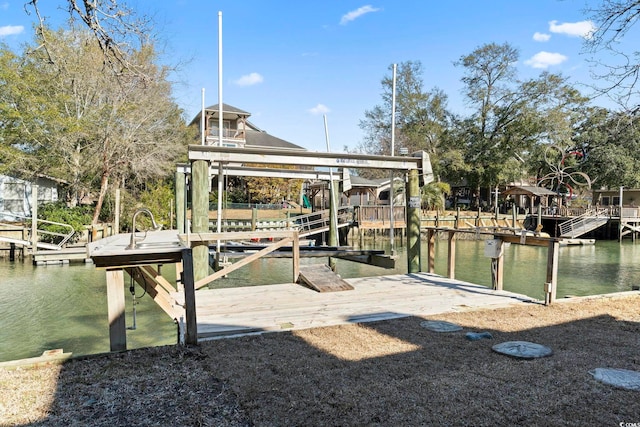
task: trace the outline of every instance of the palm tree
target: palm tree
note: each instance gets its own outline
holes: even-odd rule
[[[444,182],[432,182],[423,187],[422,186],[421,204],[423,209],[432,210],[443,210],[445,206],[445,195],[449,194],[451,190],[450,185]]]

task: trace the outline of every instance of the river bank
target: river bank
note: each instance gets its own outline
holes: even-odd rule
[[[3,425],[189,425],[241,426],[258,425],[502,425],[513,424],[546,425],[613,425],[636,422],[640,409],[639,392],[614,388],[595,381],[588,371],[601,367],[640,370],[640,359],[637,352],[640,329],[640,294],[564,299],[549,307],[533,304],[489,310],[448,313],[428,318],[454,322],[465,328],[459,333],[433,333],[419,326],[425,318],[413,317],[371,323],[283,332],[205,342],[196,347],[163,346],[73,360],[62,365],[29,370],[0,371],[0,419]],[[554,353],[549,357],[532,360],[517,360],[491,351],[493,344],[515,340],[531,341],[550,347]],[[489,331],[493,338],[477,341],[465,340],[465,331]]]

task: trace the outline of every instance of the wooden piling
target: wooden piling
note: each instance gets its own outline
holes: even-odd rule
[[[125,307],[124,274],[122,269],[106,270],[107,299],[110,345],[110,351],[125,351],[127,346],[126,341]]]
[[[185,304],[185,323],[186,327],[185,336],[185,344],[190,345],[197,345],[197,326],[194,277],[194,270],[192,250],[189,248],[182,249],[182,264],[183,266],[181,280],[184,288]]]
[[[421,203],[418,170],[413,169],[408,172],[408,181],[406,187],[406,195],[407,199],[406,204],[407,251],[408,273],[416,273],[421,271],[421,252],[420,247],[421,239],[420,226],[421,220],[420,215]]]
[[[209,162],[204,160],[194,160],[191,165],[192,177],[192,183],[191,187],[192,197],[192,212],[191,233],[205,233],[209,231]],[[207,276],[209,272],[209,248],[207,242],[197,242],[192,249],[194,280],[197,281]]]
[[[452,230],[448,232],[448,254],[447,273],[447,277],[453,279],[455,278],[455,270],[456,248],[456,232]]]
[[[548,253],[547,270],[545,288],[545,305],[548,305],[555,301],[556,297],[557,289],[558,256],[559,250],[559,241],[555,240],[550,240],[548,247]]]

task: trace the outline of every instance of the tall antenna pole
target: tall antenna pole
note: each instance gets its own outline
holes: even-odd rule
[[[393,73],[392,94],[391,117],[391,142],[390,155],[394,157],[395,147],[395,117],[396,95],[396,75],[397,65],[393,63]],[[394,219],[394,206],[393,202],[394,196],[394,174],[392,169],[390,176],[390,188],[389,192],[390,202],[390,245],[391,255],[395,255],[395,233],[394,226],[395,228]]]
[[[205,122],[206,118],[205,113],[205,88],[202,88],[201,91],[201,145],[205,146]]]
[[[222,67],[222,11],[218,11],[218,36],[219,40],[218,47],[218,108],[219,117],[218,120],[218,128],[219,132],[218,137],[218,146],[222,148],[223,130],[223,108]],[[222,204],[223,182],[224,183],[222,162],[218,162],[218,177],[217,212],[216,230],[219,234],[222,230]],[[216,243],[216,267],[220,269],[221,243],[219,239]]]

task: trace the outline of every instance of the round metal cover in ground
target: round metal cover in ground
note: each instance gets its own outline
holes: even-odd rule
[[[524,341],[510,341],[494,345],[492,349],[499,353],[518,358],[529,359],[539,358],[549,356],[552,354],[552,350],[548,347],[535,343]]]
[[[589,372],[596,380],[605,384],[636,391],[640,391],[640,372],[624,369],[602,368],[597,368],[594,370]]]
[[[420,323],[420,326],[434,332],[455,332],[460,331],[464,328],[456,324],[450,322],[442,321],[436,321],[428,320]]]

